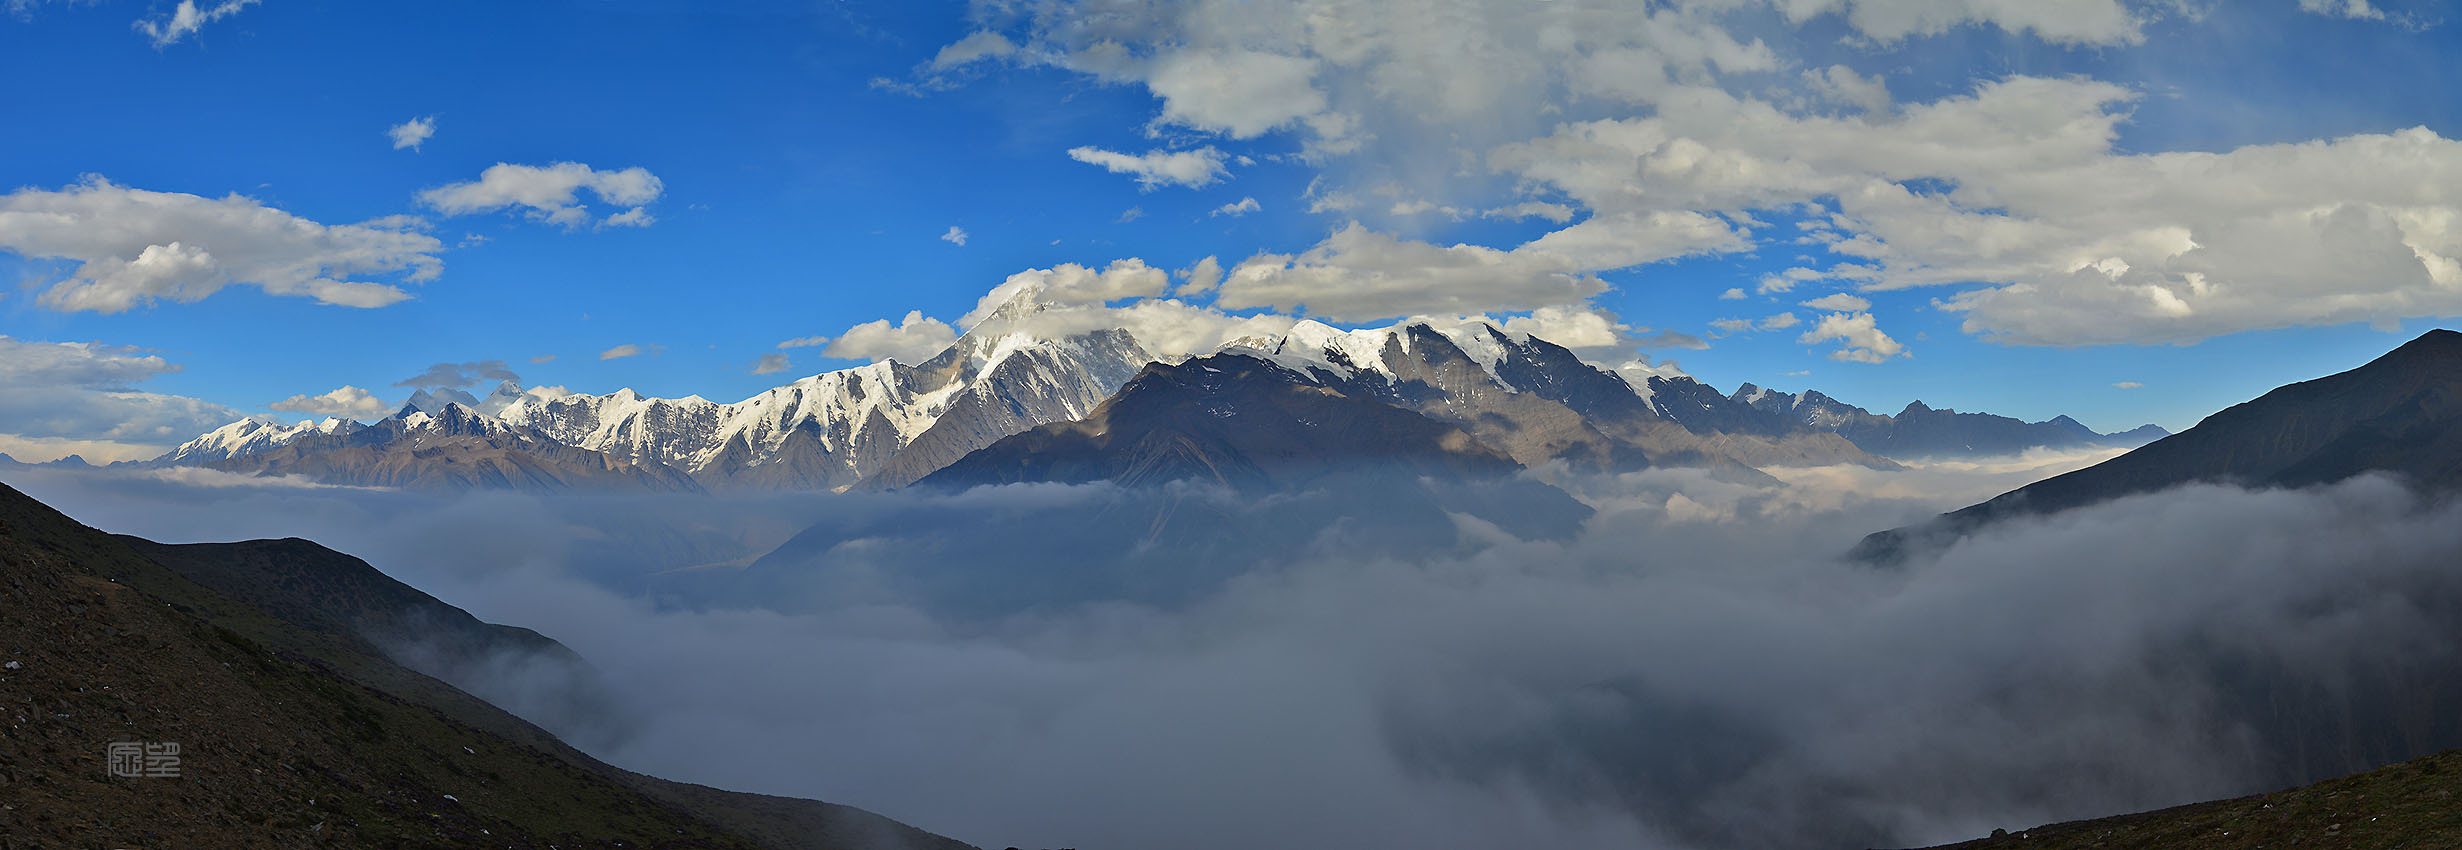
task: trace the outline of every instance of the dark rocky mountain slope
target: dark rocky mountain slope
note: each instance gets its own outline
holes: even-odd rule
[[[1458,428],[1382,401],[1315,384],[1262,359],[1232,352],[1173,364],[1153,363],[1084,419],[1041,426],[998,441],[922,479],[924,485],[951,486],[1027,482],[1083,483],[1102,480],[1134,486],[1184,479],[1211,481],[1241,489],[1273,489],[1301,484],[1320,477],[1360,469],[1404,473],[1455,481],[1510,476],[1521,468],[1512,458]]]
[[[141,554],[126,541],[85,527],[12,489],[0,487],[0,694],[12,722],[0,728],[0,835],[13,846],[234,848],[272,846],[833,848],[963,846],[855,809],[666,782],[605,765],[471,695],[389,661],[344,627],[399,614],[385,610],[394,602],[419,603],[415,592],[341,562],[284,563],[301,548],[281,541],[217,551],[148,546],[196,569],[225,569],[221,583],[247,591],[256,604],[213,590]],[[113,777],[105,768],[105,747],[119,741],[178,743],[178,777]],[[468,633],[547,649],[545,638],[481,625]],[[286,578],[269,589],[252,582],[272,575]]]
[[[1914,527],[1881,532],[1867,538],[1855,551],[1858,558],[1887,560],[1909,547],[1951,539],[1983,524],[2007,517],[2051,513],[2124,496],[2199,482],[2225,483],[2256,487],[2296,487],[2334,482],[2367,472],[2393,473],[2429,490],[2451,490],[2462,484],[2462,333],[2436,329],[2359,368],[2318,379],[2287,385],[2206,418],[2194,427],[2098,465],[2041,481]]]

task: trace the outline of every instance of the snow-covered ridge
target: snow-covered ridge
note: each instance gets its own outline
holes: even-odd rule
[[[159,465],[204,464],[265,451],[314,433],[355,433],[375,426],[386,433],[366,437],[380,442],[435,430],[563,445],[668,467],[705,483],[778,488],[833,488],[859,481],[933,429],[954,409],[972,410],[950,435],[934,438],[934,455],[965,451],[1022,427],[1086,415],[1151,357],[1132,337],[1117,329],[1043,339],[1024,331],[1036,308],[1029,304],[1003,309],[926,364],[910,365],[888,360],[809,376],[725,405],[696,396],[657,399],[628,388],[600,395],[570,393],[561,387],[526,388],[506,380],[482,398],[455,388],[419,390],[394,414],[371,427],[343,419],[288,427],[253,418],[222,427],[150,462]],[[1000,421],[984,420],[987,409]]]
[[[498,415],[506,423],[564,444],[636,459],[652,460],[688,473],[704,472],[735,444],[752,451],[754,466],[781,448],[790,434],[804,429],[823,451],[835,453],[849,448],[875,418],[886,424],[893,448],[902,448],[935,422],[966,383],[959,379],[931,389],[920,388],[909,368],[890,360],[809,376],[731,404],[717,404],[696,396],[673,399],[646,397],[628,388],[604,395],[575,394],[516,403]]]
[[[289,425],[268,419],[252,418],[232,422],[182,444],[151,462],[162,465],[193,465],[213,462],[271,449],[311,434],[348,435],[367,427],[355,421],[330,417],[321,421],[305,420]]]
[[[1423,327],[1444,336],[1499,384],[1514,389],[1499,373],[1500,366],[1511,356],[1510,345],[1527,345],[1532,337],[1525,333],[1508,332],[1491,323],[1475,319],[1450,322],[1416,319],[1381,328],[1344,331],[1313,320],[1300,320],[1283,334],[1242,337],[1222,345],[1217,351],[1233,351],[1258,356],[1301,375],[1309,375],[1314,368],[1345,378],[1373,374],[1391,382],[1396,373],[1385,357],[1389,347],[1397,347],[1405,355],[1412,353],[1411,327]]]

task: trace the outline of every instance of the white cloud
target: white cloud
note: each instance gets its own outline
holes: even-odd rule
[[[379,418],[391,412],[394,408],[365,390],[354,386],[345,385],[334,390],[314,396],[301,394],[268,404],[266,408],[276,411],[302,413],[322,417],[338,417],[350,419]]]
[[[612,347],[600,353],[598,359],[603,361],[637,356],[643,354],[646,350],[642,345],[627,343]]]
[[[663,195],[663,181],[641,166],[602,171],[581,163],[560,162],[545,166],[499,163],[484,170],[478,180],[450,184],[420,192],[420,202],[447,215],[464,215],[520,207],[528,217],[572,229],[590,222],[592,213],[579,197],[584,188],[604,203],[626,208],[599,221],[601,226],[641,225],[650,222],[644,207]]]
[[[1740,288],[1730,288],[1722,292],[1718,297],[1719,300],[1744,300],[1749,296]]]
[[[1309,58],[1249,50],[1223,49],[1182,49],[1165,52],[1154,60],[1144,82],[1163,101],[1162,120],[1204,130],[1220,132],[1236,139],[1251,138],[1319,114],[1327,108],[1326,97],[1310,84],[1317,64]]]
[[[780,342],[775,346],[779,349],[787,349],[824,346],[831,340],[828,336],[810,336],[790,339]]]
[[[1799,338],[1800,343],[1809,345],[1834,340],[1842,346],[1828,355],[1834,360],[1876,364],[1904,354],[1903,346],[1878,328],[1876,321],[1870,313],[1834,313],[1825,315],[1810,329]]]
[[[2113,382],[2112,387],[2120,389],[2136,389],[2141,388],[2145,385],[2141,382],[2131,381]]]
[[[1183,281],[1176,293],[1183,297],[1211,291],[1222,280],[1223,270],[1217,256],[1209,255],[1179,273]]]
[[[170,15],[157,18],[137,20],[133,26],[159,48],[166,47],[198,31],[207,24],[235,15],[259,0],[230,0],[208,7],[200,7],[192,0],[180,0]]]
[[[791,367],[789,356],[783,353],[770,353],[758,356],[750,368],[751,374],[758,375],[772,374],[785,371]]]
[[[1156,150],[1134,155],[1081,145],[1066,152],[1073,160],[1101,167],[1111,172],[1135,176],[1142,189],[1151,190],[1168,184],[1193,188],[1205,186],[1227,176],[1224,153],[1212,147],[1178,151]]]
[[[395,150],[406,148],[418,150],[425,141],[433,136],[436,130],[434,116],[426,116],[413,119],[391,127],[387,132]]]
[[[1870,310],[1871,304],[1868,299],[1845,293],[1835,293],[1818,298],[1800,302],[1804,306],[1820,310],[1835,312],[1862,312]]]
[[[130,347],[85,343],[30,342],[0,336],[0,447],[21,460],[41,461],[76,452],[96,462],[153,457],[186,438],[240,418],[239,412],[226,406],[186,397],[141,391],[135,386],[155,376],[179,371],[179,367],[157,354]]]
[[[1804,71],[1801,76],[1815,92],[1830,100],[1855,106],[1867,112],[1876,113],[1886,112],[1891,106],[1892,98],[1883,81],[1877,76],[1865,76],[1844,65],[1840,64],[1821,69]]]
[[[324,225],[235,194],[216,199],[127,188],[91,175],[84,182],[56,191],[27,188],[0,197],[0,249],[29,258],[74,260],[80,265],[37,297],[42,306],[61,311],[121,312],[162,298],[192,303],[231,285],[253,285],[273,295],[310,297],[327,304],[360,307],[386,306],[411,296],[395,285],[346,279],[359,274],[400,274],[403,281],[424,282],[441,273],[441,242],[421,231],[416,218],[397,217],[352,225]]]
[[[1800,267],[1794,267],[1781,272],[1762,276],[1756,286],[1754,293],[1764,295],[1789,292],[1799,283],[1808,280],[1819,279],[1822,275],[1816,270]]]
[[[856,325],[848,329],[824,349],[824,355],[831,357],[877,361],[893,359],[901,363],[914,364],[926,361],[954,343],[957,337],[957,331],[946,323],[924,316],[919,310],[908,312],[901,322],[895,325],[884,319]]]
[[[655,218],[647,213],[646,208],[636,206],[619,213],[610,215],[601,221],[600,227],[645,227],[656,222]]]
[[[1261,209],[1259,202],[1253,197],[1243,197],[1241,200],[1221,205],[1209,213],[1209,217],[1228,215],[1235,217],[1243,216],[1251,212],[1255,212]]]
[[[1723,218],[1689,211],[1655,211],[1601,216],[1547,234],[1524,245],[1522,249],[1554,253],[1572,260],[1586,271],[1606,271],[1682,257],[1749,250],[1749,232],[1730,226]]]
[[[1758,328],[1765,331],[1782,330],[1794,327],[1801,323],[1800,318],[1791,312],[1785,312],[1767,317],[1758,324]]]
[[[1118,15],[1107,7],[1056,0],[1031,8],[980,1],[976,19],[1016,47],[1014,63],[1074,71],[1108,83],[1143,87],[1161,101],[1148,131],[1236,139],[1275,135],[1299,143],[1298,163],[1319,169],[1302,198],[1309,212],[1514,210],[1508,203],[1544,196],[1570,224],[1510,252],[1560,254],[1576,274],[1799,241],[1832,256],[1758,282],[1761,294],[1782,293],[1807,280],[1850,279],[1865,289],[1939,287],[1968,332],[2023,345],[2184,342],[2251,329],[2462,314],[2462,203],[2436,189],[2462,180],[2462,145],[2424,129],[2198,152],[2124,152],[2115,143],[2134,111],[2175,108],[2135,88],[2083,77],[2007,76],[1926,100],[1899,101],[1883,81],[1903,41],[1977,26],[2066,47],[2140,44],[2147,21],[2180,13],[2176,4],[2089,0],[1687,0],[1648,4],[1443,2],[1410,14],[1359,15],[1345,0],[1277,0],[1265,15],[1243,0],[1177,0]],[[1847,45],[1811,61],[1729,30],[1730,22],[1757,19],[1820,34],[1845,28]],[[1756,232],[1753,211],[1797,211],[1819,205],[1812,227],[1777,238]],[[1341,303],[1362,286],[1330,281],[1319,294],[1278,289],[1247,304]],[[2357,0],[2303,0],[2313,13],[2364,17],[2390,12]],[[1580,299],[1521,300],[1511,279],[1502,302],[1524,308]],[[1426,310],[1455,314],[1503,309],[1481,304]]]
[[[952,225],[938,239],[963,247],[966,244],[971,235],[961,227]]]
[[[1463,315],[1495,311],[1510,312],[1581,302],[1605,290],[1606,284],[1560,253],[1527,249],[1506,251],[1466,244],[1443,246],[1402,239],[1350,223],[1300,255],[1259,254],[1230,269],[1219,289],[1216,306],[1233,310],[1258,307],[1303,308],[1312,316],[1345,321],[1363,321],[1420,314]]]
[[[1772,4],[1797,21],[1824,14],[1841,14],[1861,35],[1887,43],[1909,37],[1939,34],[1963,25],[1988,24],[2013,33],[2027,33],[2050,42],[2076,44],[2130,44],[2142,42],[2141,19],[2119,0],[2027,0],[2018,3],[2001,0],[1775,0]]]
[[[2385,12],[2374,7],[2369,0],[2299,0],[2299,8],[2303,11],[2316,14],[2366,20],[2382,20],[2386,18]]]
[[[1136,258],[1115,261],[1099,270],[1068,262],[1048,269],[1030,269],[1013,274],[981,298],[975,308],[959,320],[959,327],[971,328],[983,321],[1004,305],[1021,297],[1033,303],[1054,306],[1100,305],[1125,299],[1159,297],[1168,290],[1169,274]]]
[[[943,70],[968,65],[981,60],[1004,57],[1014,54],[1018,49],[1017,45],[999,33],[987,31],[977,31],[958,41],[945,46],[939,50],[929,64],[932,69]]]
[[[1501,324],[1506,331],[1526,333],[1574,350],[1630,347],[1628,336],[1636,330],[1613,314],[1595,307],[1551,306],[1531,311],[1527,316],[1508,316]]]
[[[1481,212],[1482,217],[1514,220],[1532,218],[1540,218],[1560,224],[1568,222],[1576,215],[1576,210],[1568,205],[1550,202],[1527,201],[1511,205],[1487,209]]]

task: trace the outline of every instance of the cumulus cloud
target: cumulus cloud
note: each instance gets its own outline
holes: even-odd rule
[[[1744,291],[1740,288],[1729,288],[1723,292],[1718,296],[1719,300],[1743,300],[1748,297]]]
[[[1244,197],[1238,201],[1224,204],[1209,212],[1209,217],[1228,215],[1238,217],[1260,210],[1262,205],[1253,197]]]
[[[339,417],[347,419],[379,418],[391,412],[394,408],[363,389],[348,384],[334,390],[313,396],[301,394],[267,404],[268,409],[276,411],[302,413],[320,417]]]
[[[234,194],[219,199],[122,187],[96,175],[81,182],[57,191],[27,188],[0,196],[0,249],[31,259],[59,259],[78,263],[65,277],[49,283],[36,302],[52,310],[116,313],[164,299],[193,303],[232,285],[255,286],[270,294],[313,298],[325,304],[376,308],[411,297],[397,285],[346,279],[364,274],[391,275],[404,282],[425,282],[441,274],[440,244],[416,218],[395,217],[350,225],[324,225]]]
[[[1544,235],[1522,246],[1522,250],[1552,253],[1568,258],[1585,271],[1606,271],[1688,256],[1737,252],[1750,248],[1749,231],[1735,227],[1722,217],[1687,211],[1653,211],[1600,216]]]
[[[1539,201],[1528,201],[1507,206],[1491,208],[1480,212],[1483,217],[1502,219],[1517,219],[1538,218],[1561,224],[1568,222],[1577,214],[1573,207],[1563,204]]]
[[[1254,50],[1201,48],[1172,50],[1155,57],[1144,79],[1147,86],[1163,103],[1161,120],[1198,129],[1220,132],[1234,139],[1246,139],[1317,115],[1327,108],[1327,98],[1312,85],[1317,63],[1309,58]]]
[[[876,361],[893,359],[902,363],[913,364],[925,362],[955,342],[958,334],[955,328],[937,319],[927,317],[918,310],[907,313],[896,325],[885,319],[858,324],[848,329],[827,345],[823,352],[825,356]]]
[[[1854,263],[1844,270],[1872,287],[1963,286],[1944,306],[1966,314],[1966,331],[2025,344],[2185,342],[2246,329],[2448,314],[2462,308],[2462,294],[2443,281],[2462,279],[2462,243],[2444,223],[2462,214],[2415,180],[2388,178],[2462,170],[2462,146],[2424,129],[2204,153],[2116,154],[2111,143],[2135,93],[2107,83],[2018,77],[1984,84],[1972,94],[1906,106],[1886,120],[1791,116],[1760,103],[1715,94],[1653,117],[1569,125],[1544,138],[1499,148],[1494,163],[1598,205],[1634,205],[1630,185],[1654,187],[1640,202],[1672,208],[1760,208],[1832,198],[1825,249]],[[1830,274],[1804,270],[1762,282],[1764,293]],[[1908,188],[1917,177],[1948,180],[1946,192]]]
[[[1163,296],[1169,285],[1169,274],[1136,258],[1116,260],[1100,270],[1069,262],[1047,269],[1030,269],[1013,274],[978,300],[976,307],[959,320],[959,327],[973,328],[1005,305],[1022,298],[1032,303],[1057,306],[1097,306],[1126,299]]]
[[[393,126],[386,131],[396,150],[407,148],[417,151],[425,141],[433,136],[436,130],[434,116],[422,116]]]
[[[235,15],[249,6],[257,4],[258,0],[225,0],[219,4],[200,6],[193,0],[180,0],[168,16],[140,19],[133,26],[159,48],[167,47],[200,30],[206,25]]]
[[[1973,24],[1991,25],[2013,33],[2030,34],[2054,43],[2111,45],[2137,43],[2143,40],[2142,19],[2120,0],[2043,0],[2039,2],[2007,3],[1990,0],[1785,0],[1773,4],[1796,21],[1822,15],[1839,14],[1862,36],[1885,42],[1945,32],[1956,27]]]
[[[772,374],[785,371],[791,367],[789,356],[783,353],[761,354],[750,367],[751,374],[758,375]]]
[[[136,386],[155,376],[181,370],[161,355],[132,347],[99,344],[23,341],[0,335],[0,450],[24,460],[41,461],[76,452],[95,462],[149,458],[190,437],[242,417],[230,407],[193,398],[143,391]]]
[[[1518,333],[1527,333],[1571,349],[1624,347],[1636,329],[1622,322],[1617,316],[1602,309],[1591,307],[1550,306],[1537,309],[1524,316],[1510,316],[1500,323],[1505,330]]]
[[[1764,331],[1779,330],[1795,327],[1801,322],[1800,318],[1791,312],[1772,315],[1763,319],[1758,325],[1759,329]]]
[[[1519,311],[1583,301],[1605,290],[1607,285],[1571,258],[1551,250],[1501,250],[1468,244],[1440,246],[1372,231],[1354,221],[1331,234],[1323,241],[1298,255],[1258,254],[1229,269],[1219,287],[1216,305],[1234,310],[1258,307],[1304,309],[1312,316],[1344,321],[1363,321],[1419,314],[1468,314],[1495,311]]]
[[[1832,65],[1825,68],[1804,71],[1802,77],[1815,92],[1828,99],[1857,107],[1867,112],[1883,112],[1890,108],[1892,100],[1884,82],[1877,76],[1867,77],[1844,65]]]
[[[1017,45],[999,33],[987,31],[977,31],[940,49],[929,63],[932,68],[942,70],[964,66],[980,61],[1013,55],[1018,49]]]
[[[1859,312],[1868,311],[1872,305],[1867,299],[1846,293],[1835,293],[1800,303],[1804,306],[1820,310],[1838,312]]]
[[[2363,20],[2383,20],[2387,17],[2384,11],[2375,7],[2370,0],[2299,0],[2298,6],[2303,11],[2315,14]]]
[[[484,360],[455,363],[436,363],[417,374],[394,383],[395,387],[426,388],[443,387],[466,388],[484,381],[520,381],[520,375],[507,368],[503,360]],[[553,359],[553,354],[533,359],[534,363]]]
[[[598,359],[604,361],[639,356],[651,350],[637,344],[627,343],[617,345],[603,351],[598,355]]]
[[[1134,176],[1142,189],[1151,190],[1168,184],[1193,188],[1205,186],[1227,176],[1224,153],[1212,147],[1180,151],[1155,150],[1135,155],[1082,146],[1067,151],[1071,159],[1101,167],[1111,172]]]
[[[1833,313],[1825,315],[1799,338],[1799,342],[1808,345],[1835,340],[1842,346],[1828,355],[1834,360],[1876,364],[1905,354],[1903,346],[1880,330],[1872,314],[1860,312],[1851,314]]]
[[[968,232],[959,226],[951,225],[938,239],[963,247],[970,237]]]
[[[545,166],[499,163],[484,170],[479,179],[423,190],[418,196],[421,203],[446,215],[464,215],[518,208],[529,218],[573,229],[589,223],[594,213],[579,197],[585,188],[602,203],[626,208],[600,218],[599,226],[637,226],[651,222],[645,207],[663,195],[663,181],[639,166],[603,171],[577,162],[560,162]]]
[[[2436,192],[2462,164],[2462,145],[2426,128],[2185,152],[2121,150],[2118,127],[2138,111],[2173,108],[2131,87],[2083,77],[2003,76],[1918,100],[1895,99],[1881,76],[1898,44],[1967,27],[1995,27],[2016,39],[2068,47],[2141,44],[2149,20],[2179,14],[2170,5],[2102,0],[1688,0],[1667,4],[1443,3],[1415,15],[1357,15],[1344,0],[1279,0],[1267,16],[1236,0],[1182,0],[1123,15],[1083,3],[1010,4],[977,2],[971,44],[1014,47],[1008,60],[1146,89],[1160,104],[1147,129],[1237,140],[1273,136],[1298,142],[1299,162],[1319,170],[1303,198],[1313,213],[1395,209],[1362,200],[1396,186],[1412,187],[1400,210],[1505,210],[1531,195],[1548,198],[1567,225],[1516,249],[1557,253],[1579,271],[1622,269],[1680,257],[1735,254],[1798,238],[1829,256],[1820,262],[1869,288],[1941,287],[1967,332],[2014,344],[2178,343],[2252,329],[2452,315],[2462,310],[2461,204]],[[1796,36],[1842,28],[1849,38],[1843,61],[1784,55]],[[1755,231],[1753,211],[1798,212],[1819,205],[1818,226],[1779,238]],[[2301,0],[2311,12],[2367,18],[2384,11],[2362,0]],[[1748,38],[1742,24],[1797,27],[1785,39]],[[1781,274],[1758,283],[1762,294],[1783,292],[1809,278]]]
[[[825,336],[810,336],[806,337],[794,338],[782,341],[775,346],[779,349],[787,349],[824,346],[829,343],[830,338]]]

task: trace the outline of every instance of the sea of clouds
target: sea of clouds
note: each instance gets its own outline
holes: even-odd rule
[[[673,779],[852,804],[988,847],[1904,847],[2280,787],[2462,744],[2453,711],[2462,664],[2462,509],[2376,476],[2298,492],[2197,485],[1997,527],[1889,568],[1843,560],[1858,538],[2104,458],[2105,452],[1867,468],[1773,470],[1782,485],[1732,483],[1689,469],[1592,476],[1540,473],[1593,510],[1573,525],[1506,526],[1427,498],[1348,493],[1276,503],[1198,488],[1012,487],[939,494],[642,497],[431,494],[173,479],[148,474],[30,471],[9,482],[96,527],[173,542],[298,535],[329,544],[487,620],[536,628],[588,657],[611,697],[580,712],[552,692],[570,679],[510,662],[461,682],[616,764]]]

